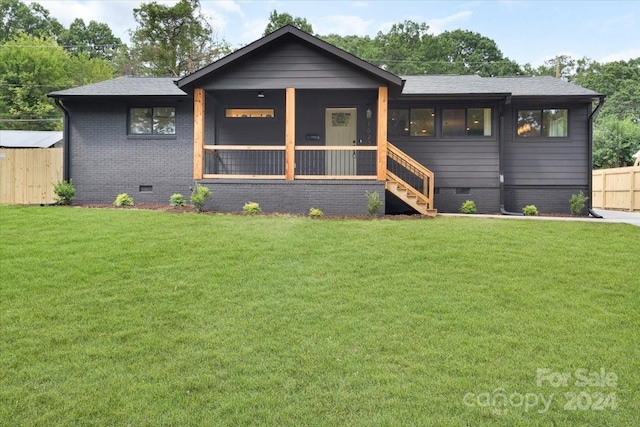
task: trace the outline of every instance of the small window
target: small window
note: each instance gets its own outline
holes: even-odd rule
[[[274,118],[274,109],[241,109],[225,109],[225,117],[230,118]]]
[[[175,135],[175,107],[150,107],[148,108],[131,108],[129,111],[129,134],[134,135]]]
[[[442,116],[442,137],[492,136],[491,115],[491,108],[471,108],[465,109],[443,109]]]
[[[568,137],[568,109],[544,109],[542,110],[517,110],[517,136],[524,138],[533,138],[540,137],[545,138]]]
[[[388,136],[412,136],[421,137],[434,135],[435,110],[431,108],[423,109],[392,109],[389,111],[388,128]]]
[[[153,192],[153,186],[151,185],[140,185],[139,188],[139,192]]]

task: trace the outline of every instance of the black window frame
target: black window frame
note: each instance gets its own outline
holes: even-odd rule
[[[405,138],[433,138],[437,136],[437,127],[436,119],[438,115],[436,107],[428,107],[415,107],[391,108],[388,110],[387,125],[387,134],[388,138],[396,137]],[[431,124],[432,130],[432,134],[420,134],[412,135],[411,125],[413,121],[412,118],[412,111],[416,110],[431,110],[433,119]],[[398,111],[406,111],[407,113],[408,126],[406,132],[402,134],[392,134],[388,132],[392,127],[389,122],[391,121],[391,113],[393,110]]]
[[[462,140],[475,139],[491,139],[495,138],[494,127],[494,116],[493,112],[494,108],[489,106],[478,106],[464,107],[445,106],[441,107],[440,120],[440,137],[443,139],[458,139]],[[469,134],[469,110],[489,110],[491,115],[489,119],[491,127],[489,135],[485,135]],[[445,135],[445,110],[464,110],[464,123],[463,127],[464,135]]]
[[[519,141],[523,142],[528,141],[545,141],[549,142],[554,141],[564,141],[570,138],[570,127],[571,119],[570,121],[571,111],[569,107],[542,107],[528,108],[524,107],[515,109],[514,114],[514,127],[515,138]],[[559,136],[552,136],[544,135],[544,126],[545,120],[544,116],[545,112],[550,110],[562,110],[566,111],[566,120],[565,135]],[[540,135],[533,136],[519,135],[519,119],[521,111],[531,111],[540,113]]]
[[[150,137],[173,138],[177,135],[177,108],[172,105],[137,105],[135,106],[129,106],[127,110],[127,135],[131,137]],[[136,133],[132,132],[132,112],[136,109],[151,109],[151,127],[151,133]],[[155,132],[155,116],[156,118],[155,109],[173,109],[173,133],[159,133]]]

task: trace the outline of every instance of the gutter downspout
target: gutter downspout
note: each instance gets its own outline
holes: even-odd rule
[[[503,103],[501,102],[499,114],[499,135],[498,139],[499,147],[499,181],[500,185],[499,189],[500,199],[500,212],[502,215],[523,216],[524,213],[510,212],[505,209],[505,199],[504,195],[505,191],[504,186],[504,131],[505,127],[504,120],[504,115],[507,107],[511,102],[511,95],[508,95],[505,99]]]
[[[588,176],[588,190],[589,198],[587,203],[588,207],[587,208],[590,215],[594,218],[604,218],[592,209],[592,198],[593,174],[592,176],[593,166],[592,152],[593,146],[593,121],[598,112],[599,112],[605,101],[605,95],[600,95],[598,104],[595,109],[590,115],[588,119],[588,147],[587,160],[588,170],[587,168]]]
[[[54,100],[55,104],[64,112],[63,131],[63,178],[65,181],[69,181],[71,176],[70,171],[70,132],[69,128],[70,116],[69,111],[65,107],[57,96]]]

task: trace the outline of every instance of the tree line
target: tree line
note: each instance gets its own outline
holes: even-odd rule
[[[145,2],[132,11],[137,28],[130,30],[130,45],[124,44],[105,23],[76,19],[65,29],[41,4],[33,3],[28,5],[17,0],[0,0],[0,63],[0,129],[61,129],[60,113],[46,96],[48,92],[100,81],[121,75],[162,76],[183,76],[233,51],[231,44],[219,36],[201,9],[199,0],[182,0],[172,5]],[[475,74],[483,76],[546,75],[555,76],[607,95],[607,100],[596,121],[594,132],[594,167],[622,166],[633,162],[632,156],[640,146],[640,59],[602,63],[587,58],[575,59],[565,56],[558,56],[537,67],[526,64],[521,65],[503,55],[495,41],[478,33],[460,29],[431,35],[427,24],[408,20],[391,26],[390,31],[377,33],[375,37],[315,33],[311,24],[304,18],[272,10],[264,35],[288,24],[293,25],[369,62],[398,75],[433,74]]]

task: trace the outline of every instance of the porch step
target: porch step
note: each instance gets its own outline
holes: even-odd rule
[[[424,195],[412,187],[407,186],[402,183],[398,182],[395,176],[388,176],[385,186],[386,190],[393,194],[398,198],[421,214],[426,216],[435,217],[437,214],[437,210],[433,209],[427,208],[428,203],[424,199]]]

